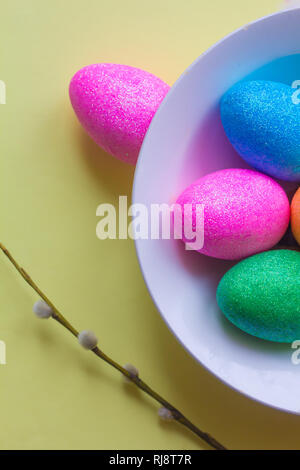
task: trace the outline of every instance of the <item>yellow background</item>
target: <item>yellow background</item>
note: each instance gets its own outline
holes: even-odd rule
[[[216,1],[192,0],[108,0],[5,0],[0,3],[0,78],[7,84],[7,105],[0,105],[0,191],[1,239],[78,329],[92,328],[99,336],[101,347],[121,363],[131,362],[138,367],[144,379],[176,405],[201,428],[209,432],[231,449],[299,448],[299,418],[264,407],[230,390],[198,365],[180,346],[162,321],[148,294],[138,267],[133,241],[99,241],[95,235],[97,205],[103,202],[116,203],[120,194],[130,195],[134,170],[104,153],[84,134],[73,113],[68,98],[68,83],[73,74],[84,65],[97,62],[125,63],[151,71],[171,84],[198,55],[223,36],[247,22],[274,11],[278,6],[278,0],[220,0]],[[0,339],[7,344],[7,365],[0,366],[0,449],[195,449],[207,447],[175,423],[160,423],[156,404],[131,386],[125,386],[118,374],[91,354],[80,349],[73,337],[53,321],[37,321],[31,312],[36,296],[2,256],[0,260]]]

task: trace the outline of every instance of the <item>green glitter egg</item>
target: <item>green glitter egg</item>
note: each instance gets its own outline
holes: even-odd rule
[[[224,315],[236,326],[247,333],[266,340],[285,343],[300,339],[300,253],[297,251],[281,249],[264,252],[250,257],[238,263],[223,276],[217,288],[217,302]]]

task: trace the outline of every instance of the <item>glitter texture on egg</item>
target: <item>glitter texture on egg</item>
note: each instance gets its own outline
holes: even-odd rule
[[[242,158],[253,167],[276,178],[288,181],[300,181],[300,106],[295,97],[297,90],[286,84],[263,80],[259,81],[243,81],[236,84],[223,96],[220,107],[222,123],[228,139]]]
[[[124,65],[101,63],[87,66],[78,71],[71,80],[69,91],[72,106],[80,122],[86,131],[95,142],[107,152],[122,160],[131,164],[136,164],[140,148],[147,130],[153,117],[170,87],[160,79],[152,74],[137,68]]]
[[[296,251],[280,249],[261,253],[248,258],[237,264],[224,275],[217,288],[217,302],[224,315],[236,326],[246,332],[259,338],[277,342],[291,342],[300,337],[300,253]]]
[[[290,214],[289,201],[284,191],[278,183],[268,176],[252,170],[242,169],[226,169],[209,174],[201,178],[192,184],[179,196],[177,203],[181,205],[183,212],[185,204],[193,204],[193,211],[188,215],[184,215],[182,222],[192,224],[198,230],[196,226],[196,204],[204,204],[204,245],[199,252],[212,257],[231,260],[239,259],[271,248],[279,241],[284,234],[288,226]],[[188,222],[185,217],[192,217],[192,221]],[[182,239],[188,243],[183,234]]]

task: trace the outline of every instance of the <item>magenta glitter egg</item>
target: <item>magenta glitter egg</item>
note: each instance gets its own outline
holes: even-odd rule
[[[226,169],[209,174],[192,183],[179,197],[177,202],[183,208],[185,204],[193,204],[193,211],[183,217],[183,222],[193,224],[194,230],[202,230],[196,224],[196,204],[202,204],[204,208],[204,245],[199,252],[212,257],[231,260],[239,259],[272,248],[283,236],[288,226],[290,215],[289,201],[282,187],[270,177],[252,170],[244,169]],[[187,242],[184,235],[182,235],[183,240]],[[187,217],[193,218],[188,222]]]
[[[136,163],[140,148],[146,132],[154,115],[168,91],[170,87],[160,79],[152,74],[137,68],[124,65],[102,63],[86,66],[75,74],[70,83],[69,92],[72,105],[81,124],[93,140],[107,152],[122,160],[132,164]]]

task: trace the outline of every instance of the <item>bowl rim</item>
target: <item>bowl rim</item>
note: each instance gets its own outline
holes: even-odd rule
[[[153,127],[171,98],[175,90],[184,79],[186,74],[207,55],[221,44],[242,31],[255,24],[263,22],[273,17],[284,15],[288,15],[296,11],[300,14],[300,5],[299,7],[289,8],[277,11],[259,18],[248,23],[231,32],[217,41],[195,59],[180,75],[171,87],[154,116],[148,128],[142,144],[140,150],[134,174],[134,178],[132,192],[132,203],[138,203],[137,196],[137,181],[141,172],[144,149],[147,144],[152,132]],[[165,323],[180,344],[196,362],[202,366],[202,367],[225,385],[242,395],[262,405],[267,406],[276,410],[290,414],[299,415],[299,411],[288,409],[278,405],[269,402],[254,396],[242,389],[230,383],[230,381],[219,375],[208,367],[201,359],[197,357],[189,347],[178,335],[168,320],[159,306],[150,287],[150,283],[145,272],[141,256],[141,239],[134,240],[136,253],[140,269],[146,286],[152,300],[158,312]]]

